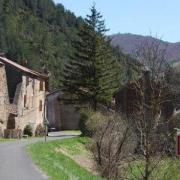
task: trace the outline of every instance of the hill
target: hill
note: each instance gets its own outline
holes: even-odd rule
[[[83,22],[83,19],[75,16],[72,12],[68,11],[60,4],[55,5],[52,0],[0,0],[0,52],[6,55],[7,57],[15,60],[19,63],[33,69],[38,70],[45,71],[49,71],[51,75],[51,87],[55,88],[59,86],[59,80],[60,74],[62,70],[64,62],[67,61],[69,56],[72,52],[71,42],[77,38],[77,33],[79,28]]]
[[[151,41],[156,38],[154,38],[150,36],[144,36],[132,34],[126,33],[128,34],[122,34],[118,33],[120,34],[115,34],[111,36],[112,42],[111,42],[114,47],[118,46],[122,52],[125,52],[123,53],[134,55],[134,54],[136,50],[139,46],[141,44],[145,41]],[[174,43],[167,42],[165,41],[159,40],[160,44],[161,44],[162,48],[167,48],[166,51],[166,56],[169,62],[176,61],[180,61],[180,42]]]
[[[176,62],[173,63],[174,71],[176,72],[180,72],[180,61]]]

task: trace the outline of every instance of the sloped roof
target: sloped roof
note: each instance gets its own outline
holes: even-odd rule
[[[1,61],[0,64],[0,66],[3,66],[4,65]]]
[[[40,73],[30,69],[19,64],[15,62],[4,57],[1,57],[0,55],[0,62],[7,64],[25,73],[38,77],[45,79],[48,79],[48,76],[45,74]]]

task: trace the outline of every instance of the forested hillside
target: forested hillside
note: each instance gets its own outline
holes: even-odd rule
[[[23,65],[41,72],[45,72],[50,74],[50,85],[51,89],[55,89],[59,88],[61,83],[62,73],[65,63],[69,60],[74,50],[72,44],[79,39],[78,33],[84,23],[84,19],[80,17],[76,17],[73,13],[65,9],[63,5],[59,4],[56,5],[52,0],[0,0],[0,53],[3,53],[7,57]],[[123,68],[121,63],[130,58],[129,57],[115,49],[112,49],[115,58],[118,62],[118,66],[120,74],[118,75],[122,76],[122,80],[126,79],[126,75],[122,73],[125,68]]]
[[[51,84],[53,87],[57,87],[59,83],[60,73],[62,70],[64,62],[67,61],[69,56],[72,52],[71,44],[72,40],[77,39],[77,32],[80,26],[83,22],[82,18],[77,18],[72,12],[65,10],[62,4],[55,5],[52,0],[1,0],[0,3],[0,53],[4,53],[8,58],[11,58],[19,63],[42,72],[46,70],[50,71],[51,79]]]

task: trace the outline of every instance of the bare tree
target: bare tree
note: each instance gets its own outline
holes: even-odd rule
[[[90,118],[93,120],[89,121],[88,125],[90,129],[94,129],[93,142],[92,140],[91,148],[90,148],[92,152],[98,169],[102,176],[108,179],[125,179],[125,176],[128,168],[127,163],[130,159],[127,157],[131,158],[131,154],[133,153],[136,146],[136,139],[131,130],[127,125],[127,124],[121,117],[116,114],[109,114],[103,115],[100,113],[96,113]],[[92,128],[92,126],[94,127],[96,128]]]
[[[172,90],[174,94],[174,104],[175,108],[174,109],[173,116],[180,115],[180,77],[179,79],[180,75],[180,64],[177,64],[177,65],[170,67],[169,72],[168,70],[166,77],[167,75],[167,79],[168,83]]]
[[[130,167],[134,179],[141,179],[145,180],[154,179],[158,179],[156,174],[158,167],[162,166],[163,159],[167,154],[171,152],[169,140],[168,124],[168,120],[164,118],[163,106],[166,102],[171,101],[171,93],[167,83],[166,82],[165,73],[169,68],[168,64],[166,60],[166,48],[162,46],[160,41],[155,39],[150,41],[146,41],[142,44],[140,46],[137,52],[137,58],[141,64],[139,69],[142,73],[142,77],[138,80],[134,81],[133,86],[137,97],[132,104],[134,108],[133,112],[128,116],[128,121],[131,126],[133,126],[137,135],[138,145],[137,152],[138,156],[134,156],[135,160],[139,159],[138,160],[142,162],[140,166],[137,162],[136,166],[138,171],[138,175],[133,173],[133,167],[131,162]],[[163,179],[165,173],[158,178]]]
[[[169,130],[169,121],[164,110],[164,105],[172,101],[172,93],[168,83],[167,82],[166,73],[169,69],[169,66],[166,60],[165,47],[162,47],[160,41],[153,39],[155,40],[143,42],[137,52],[137,58],[139,61],[138,70],[142,77],[134,80],[131,87],[134,91],[136,97],[130,101],[132,101],[132,110],[130,114],[126,114],[125,119],[115,114],[109,114],[92,116],[88,124],[89,128],[94,131],[93,142],[91,147],[98,170],[100,171],[102,176],[108,179],[133,179],[151,180],[163,179],[169,175],[167,171],[162,171],[162,169],[164,162],[168,156],[173,154],[174,146],[171,134]]]

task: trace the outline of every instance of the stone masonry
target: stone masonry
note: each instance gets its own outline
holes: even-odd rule
[[[38,124],[43,124],[44,118],[44,106],[47,89],[47,84],[48,78],[46,75],[38,73],[11,61],[3,57],[0,57],[0,128],[2,132],[5,129],[19,129],[23,130],[26,125],[31,125],[34,132]]]

